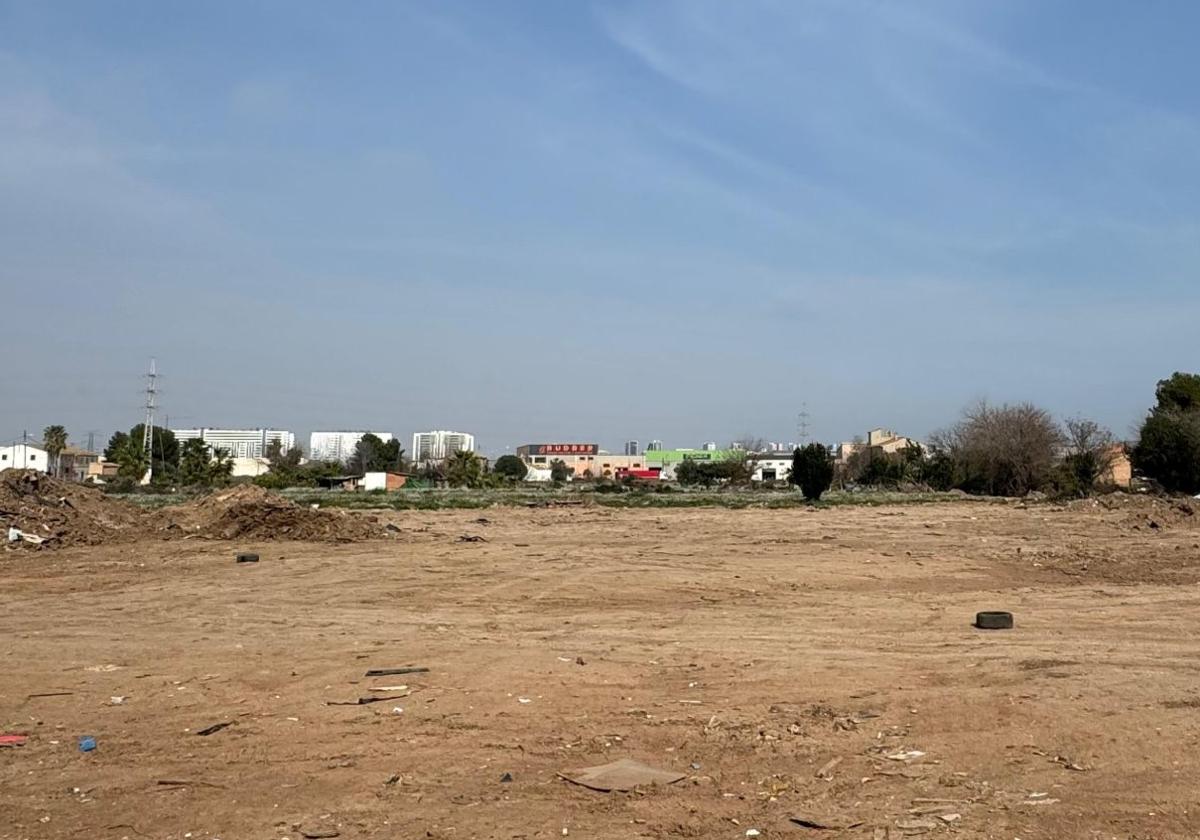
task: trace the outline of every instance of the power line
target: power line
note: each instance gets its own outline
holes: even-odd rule
[[[145,408],[146,412],[143,435],[143,448],[148,457],[152,457],[152,433],[156,403],[156,399],[158,391],[157,385],[156,361],[153,357],[150,361],[150,365],[145,392],[146,396]]]

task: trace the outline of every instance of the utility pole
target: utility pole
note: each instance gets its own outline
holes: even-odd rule
[[[156,361],[152,358],[150,362],[150,368],[147,377],[147,385],[145,390],[146,398],[145,406],[146,412],[144,424],[143,447],[148,455],[152,454],[152,431],[156,406],[157,384]]]
[[[145,407],[146,415],[144,423],[143,448],[147,456],[148,466],[146,477],[147,483],[151,476],[153,455],[152,449],[154,416],[156,407],[157,385],[156,360],[151,358],[145,393],[146,397]]]
[[[797,424],[798,434],[802,445],[806,445],[809,437],[809,425],[810,415],[807,409],[807,403],[804,402],[797,416]]]

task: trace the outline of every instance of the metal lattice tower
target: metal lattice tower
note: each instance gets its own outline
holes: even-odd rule
[[[797,414],[797,428],[799,437],[802,444],[807,444],[809,436],[809,425],[810,415],[807,409],[807,403],[802,403],[801,411]]]
[[[147,383],[145,391],[146,397],[145,409],[146,413],[144,424],[143,447],[148,457],[152,458],[152,433],[154,421],[154,415],[156,408],[156,400],[158,392],[157,385],[156,360],[152,358],[147,376]]]

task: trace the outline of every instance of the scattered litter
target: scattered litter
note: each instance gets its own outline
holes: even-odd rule
[[[259,562],[259,555],[256,553],[240,553],[236,555],[236,563],[255,563]]]
[[[396,686],[370,687],[367,690],[374,692],[391,692],[406,691],[409,687],[406,685],[400,685]]]
[[[938,818],[947,823],[952,823],[961,819],[961,814],[957,813],[950,813],[938,815]]]
[[[0,734],[0,747],[17,747],[22,746],[28,741],[28,736],[21,734]]]
[[[393,708],[392,713],[395,714],[402,714],[404,710],[402,707],[397,706]]]
[[[697,771],[701,769],[701,764],[697,762],[693,762],[690,766],[691,770]]]
[[[217,784],[203,781],[187,780],[163,779],[155,781],[157,785],[170,788],[196,786],[203,787],[221,788],[224,786]]]
[[[225,721],[216,723],[196,731],[194,734],[198,736],[207,736],[215,733],[223,729],[233,725],[233,721]]]
[[[333,829],[322,829],[314,828],[310,829],[302,828],[298,832],[307,840],[326,840],[329,838],[335,838],[340,836],[340,832]]]
[[[908,761],[919,758],[924,757],[927,753],[917,750],[909,750],[887,755],[886,758],[895,761]]]
[[[1060,755],[1056,755],[1052,760],[1052,762],[1060,765],[1069,770],[1080,772],[1084,772],[1090,769],[1073,761],[1068,757]]]
[[[631,759],[621,759],[611,763],[589,767],[574,771],[563,772],[558,774],[563,779],[590,789],[603,792],[617,791],[625,792],[644,785],[659,784],[672,784],[686,778],[685,774],[655,768]]]
[[[420,673],[426,673],[430,670],[425,667],[401,667],[399,668],[393,668],[371,669],[365,673],[365,677],[372,677],[402,675]]]
[[[349,701],[325,701],[325,705],[330,706],[356,706],[388,701],[398,699],[402,699],[407,695],[392,695],[390,696],[366,697],[360,697],[355,700]]]
[[[60,691],[56,692],[52,692],[36,693],[27,695],[28,699],[53,697],[68,696],[72,696],[75,692],[65,691]]]
[[[78,747],[81,752],[87,752],[94,751],[97,747],[97,740],[92,736],[80,736],[78,743]]]
[[[479,535],[460,535],[458,539],[459,542],[476,543],[483,542],[487,542],[486,538]]]
[[[754,828],[746,829],[745,836],[748,837],[757,837],[760,835],[760,831]]]
[[[33,545],[40,545],[46,542],[46,538],[37,535],[22,531],[11,526],[8,531],[8,541],[12,543],[25,541]]]
[[[902,830],[907,831],[915,831],[935,829],[939,827],[939,823],[931,819],[925,818],[903,818],[896,821],[896,826]]]
[[[110,705],[122,705],[127,698],[124,696],[110,696]]]
[[[518,701],[518,702],[522,704],[528,704],[532,702],[530,698],[520,697],[519,696]]]
[[[815,774],[818,779],[827,780],[832,780],[832,771],[843,761],[843,757],[835,757],[822,766]]]
[[[389,778],[385,780],[384,785],[389,786],[395,785],[399,782],[401,778],[400,774],[392,774]]]
[[[1040,798],[1032,799],[1032,798],[1020,803],[1024,805],[1046,805],[1059,803],[1061,801],[1056,798]],[[1046,796],[1045,794],[1041,794],[1042,797]]]
[[[500,781],[502,783],[513,783],[513,778],[512,773],[506,772],[501,776]]]
[[[862,821],[841,822],[837,820],[807,816],[794,816],[789,818],[790,822],[801,827],[816,830],[839,830],[853,828],[863,825]]]
[[[575,660],[576,664],[582,666],[586,665],[585,659],[581,656],[577,656]]]

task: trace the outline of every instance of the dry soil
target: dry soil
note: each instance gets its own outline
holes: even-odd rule
[[[785,511],[525,509],[389,514],[401,531],[391,539],[348,544],[141,539],[126,544],[0,553],[0,732],[28,734],[25,746],[0,748],[0,838],[443,838],[725,838],[758,837],[1200,838],[1200,586],[1200,515],[1087,505],[962,503]],[[557,773],[621,758],[687,774],[675,785],[607,795],[570,784]],[[1017,624],[1011,631],[976,631],[972,615],[983,608],[1012,610]],[[422,666],[427,672],[367,679],[367,668]],[[235,551],[259,552],[258,564],[235,564]],[[78,750],[84,735],[96,737],[96,751]],[[791,817],[836,828],[802,828]]]

